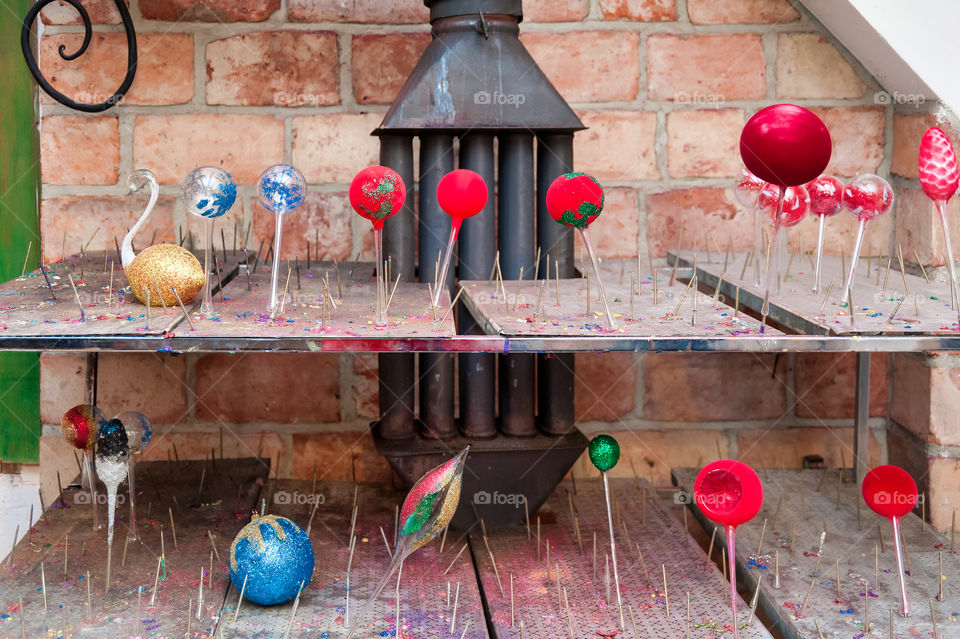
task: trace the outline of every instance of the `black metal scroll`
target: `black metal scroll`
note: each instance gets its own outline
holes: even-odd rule
[[[77,102],[54,88],[42,74],[31,46],[30,37],[31,26],[41,10],[55,0],[40,0],[25,15],[21,33],[21,47],[27,66],[40,87],[50,96],[65,106],[80,111],[93,113],[105,111],[118,103],[125,95],[134,81],[138,60],[137,56],[136,35],[131,16],[124,0],[114,0],[126,33],[128,48],[127,72],[119,88],[103,102],[92,104]],[[71,54],[66,53],[64,44],[59,45],[58,53],[65,60],[74,60],[86,52],[92,37],[92,27],[88,12],[78,0],[62,0],[72,6],[79,13],[84,25],[84,39],[77,51]]]

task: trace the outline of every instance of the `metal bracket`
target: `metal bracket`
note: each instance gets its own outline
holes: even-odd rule
[[[127,39],[128,50],[127,71],[119,88],[105,101],[95,104],[88,104],[75,101],[53,87],[40,71],[30,40],[31,27],[41,10],[56,0],[40,0],[26,13],[21,32],[21,49],[28,68],[38,84],[47,94],[65,106],[78,111],[93,113],[105,111],[120,102],[126,94],[134,80],[138,61],[135,31],[131,16],[124,0],[114,0],[121,17]],[[75,8],[84,23],[84,39],[77,51],[71,54],[66,53],[64,45],[60,45],[58,51],[62,59],[70,61],[76,59],[86,52],[91,40],[93,31],[88,12],[78,0],[62,0]]]
[[[476,25],[477,32],[483,35],[484,39],[489,39],[488,24],[482,10],[478,10],[479,17],[479,21]]]

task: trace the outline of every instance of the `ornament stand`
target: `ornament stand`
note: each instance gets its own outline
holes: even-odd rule
[[[742,592],[754,592],[760,574],[759,607],[774,621],[777,630],[790,639],[817,637],[816,619],[825,637],[856,636],[863,632],[865,585],[869,598],[869,621],[873,636],[888,637],[891,609],[894,613],[895,636],[934,636],[927,600],[932,600],[941,636],[948,637],[960,631],[960,623],[954,613],[960,603],[960,592],[951,581],[960,569],[957,552],[951,552],[949,534],[943,536],[928,525],[922,526],[917,510],[901,519],[901,534],[908,547],[910,566],[907,585],[913,605],[913,614],[906,620],[899,615],[900,598],[895,559],[888,520],[872,512],[864,503],[850,469],[760,470],[765,495],[763,508],[754,520],[738,530],[737,570]],[[673,469],[673,482],[685,491],[691,490],[697,469]],[[709,537],[714,524],[705,519],[694,504],[690,509]],[[939,551],[943,557],[944,601],[939,601]],[[775,587],[776,550],[779,554],[780,589]],[[840,601],[837,601],[836,561],[840,563]],[[815,582],[800,618],[798,613],[810,588],[811,581]],[[817,554],[825,527],[826,533],[817,570]],[[725,540],[722,527],[717,529],[717,544]],[[879,589],[876,581],[875,560],[879,568]],[[764,519],[768,524],[762,534]]]

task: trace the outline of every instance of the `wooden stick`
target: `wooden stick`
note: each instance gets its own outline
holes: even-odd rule
[[[191,330],[195,330],[191,320],[183,303],[175,287],[171,287],[174,293],[182,310],[183,314],[187,321],[189,325]]]
[[[761,552],[762,543],[766,527],[767,527],[767,519],[765,518],[762,525],[761,532],[759,538],[757,550],[755,555],[758,560],[760,556]]]
[[[665,610],[668,617],[670,613],[669,608],[669,598],[668,593],[666,572],[665,568],[665,564],[662,563],[662,574],[664,590]]]
[[[752,623],[757,607],[760,587],[762,578],[762,574],[758,576],[754,593],[751,601],[750,608],[750,613],[748,617],[747,626],[752,626]]]
[[[41,585],[44,607],[44,611],[48,610],[47,594],[45,580],[45,575],[43,562],[41,561],[40,565],[41,571]]]
[[[468,545],[466,542],[464,545],[451,562],[446,569],[443,574],[445,576],[453,566],[462,554],[466,549]]]
[[[236,622],[243,599],[247,582],[248,575],[244,575],[244,581],[240,593],[233,621]]]
[[[934,607],[932,601],[932,599],[928,598],[929,605],[931,618],[933,629],[933,633],[934,639],[940,639],[940,634],[937,623]]]
[[[775,551],[775,562],[774,589],[780,589],[781,585],[780,583],[779,562],[779,549]]]
[[[798,618],[802,618],[805,607],[808,601],[809,597],[816,582],[816,577],[811,582],[810,586],[801,606],[800,610],[798,612]]]
[[[458,580],[457,586],[455,592],[454,604],[452,613],[451,620],[450,632],[453,633],[455,625],[456,615],[459,597],[459,592],[461,583]],[[398,636],[399,638],[399,631]]]
[[[436,326],[437,329],[441,328],[443,324],[459,299],[465,288],[461,287],[457,294],[454,298],[450,305],[439,322]]]
[[[924,278],[927,284],[930,282],[923,264],[918,255],[916,251],[914,251],[915,256],[917,263],[920,267]]]
[[[85,312],[78,293],[76,286],[72,277],[72,274],[68,273],[68,278],[72,287],[76,302],[80,310],[81,322],[85,322]]]

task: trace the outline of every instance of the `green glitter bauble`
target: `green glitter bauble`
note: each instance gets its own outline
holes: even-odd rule
[[[610,435],[603,434],[595,436],[590,442],[589,447],[589,456],[591,461],[596,468],[602,472],[605,472],[613,468],[618,462],[620,455],[620,447],[616,440]]]

